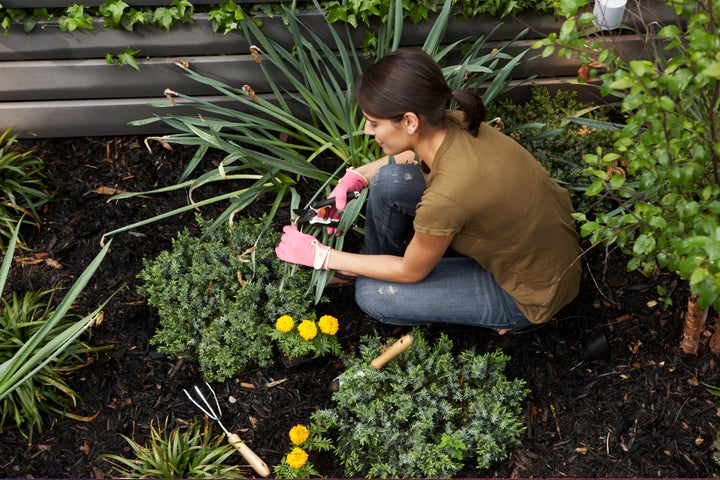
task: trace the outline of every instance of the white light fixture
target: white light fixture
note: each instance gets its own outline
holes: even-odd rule
[[[627,2],[627,0],[595,0],[593,12],[597,19],[593,22],[596,27],[602,30],[612,30],[618,28],[622,22]]]

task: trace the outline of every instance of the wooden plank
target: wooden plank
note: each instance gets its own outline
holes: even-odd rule
[[[20,25],[13,25],[0,42],[0,61],[104,58],[109,53],[115,55],[121,53],[128,47],[139,51],[137,57],[205,55],[248,53],[248,44],[240,32],[231,32],[225,35],[213,32],[211,25],[206,15],[196,15],[194,25],[185,24],[179,25],[167,32],[152,26],[138,26],[131,32],[123,30],[104,28],[101,19],[96,19],[92,30],[77,30],[73,32],[61,32],[50,22],[42,22],[31,34],[25,34]]]
[[[151,108],[148,103],[157,102],[157,98],[135,98],[131,99],[106,99],[72,100],[41,102],[0,102],[0,125],[15,127],[14,132],[23,137],[30,137],[33,132],[37,138],[47,138],[89,136],[146,135],[161,135],[173,132],[161,121],[140,127],[127,125],[128,122],[165,114],[182,115],[195,115],[199,112],[178,101],[178,106],[171,109]],[[584,101],[598,103],[603,101],[595,87],[578,83],[576,77],[540,79],[533,83],[515,82],[512,90],[500,97],[520,102],[530,99],[532,84],[546,86],[550,91],[563,90],[573,90],[579,92],[578,98]],[[240,104],[226,97],[219,96],[201,97],[215,104],[243,111]],[[304,114],[300,111],[296,111],[298,117]]]
[[[175,59],[169,58],[139,60],[140,72],[127,67],[108,66],[104,60],[8,62],[2,68],[0,87],[0,101],[37,101],[106,98],[161,97],[166,87],[190,96],[213,95],[216,90],[187,76],[184,70],[175,65]],[[248,83],[256,93],[271,93],[271,88],[266,76],[251,56],[243,55],[228,55],[208,57],[184,57],[194,71],[239,88]],[[580,64],[575,61],[553,57],[522,63],[512,72],[511,79],[523,79],[533,76],[562,77],[576,74]],[[274,67],[266,65],[274,82],[282,89],[293,90],[291,82],[279,72],[272,74]],[[520,54],[525,45],[516,45],[506,51],[512,55]]]
[[[184,70],[175,65],[173,58],[139,60],[140,71],[127,67],[108,66],[104,60],[65,60],[22,62],[7,62],[2,68],[0,87],[0,101],[35,101],[107,98],[162,97],[166,87],[191,96],[215,94],[216,90],[187,77]],[[239,87],[249,83],[258,94],[270,91],[267,80],[260,67],[251,56],[228,55],[208,57],[183,57],[196,72]],[[282,88],[291,88],[290,82],[277,73],[274,77]],[[274,68],[267,66],[272,73]]]
[[[0,101],[35,101],[104,98],[162,97],[163,91],[167,88],[192,96],[216,94],[213,88],[186,77],[184,70],[175,65],[175,58],[166,58],[139,59],[139,72],[131,68],[106,65],[105,60],[48,60],[17,62],[5,62],[2,66],[0,88]],[[258,93],[271,93],[270,85],[260,66],[250,55],[215,55],[217,56],[183,57],[194,71],[237,87],[248,84]],[[538,52],[529,51],[525,57],[532,60],[521,62],[513,71],[510,78],[520,80],[535,76],[552,78],[577,75],[580,64],[577,60],[569,60],[555,56],[542,59],[537,56]],[[646,43],[634,37],[614,40],[613,47],[624,56],[630,58],[648,58]],[[525,40],[514,43],[504,50],[509,56],[516,56],[531,48],[532,40]],[[266,62],[271,77],[283,89],[292,89],[292,83]],[[483,52],[488,53],[493,49],[505,45],[500,43],[489,43]]]
[[[60,32],[52,22],[42,22],[31,34],[25,34],[20,25],[13,25],[0,43],[0,61],[19,60],[32,60],[104,58],[107,53],[116,55],[128,47],[139,51],[137,57],[234,54],[248,54],[249,43],[240,32],[235,31],[227,34],[214,33],[207,15],[199,14],[193,16],[196,25],[181,24],[167,32],[151,26],[139,26],[132,32],[122,30],[103,28],[101,19],[95,19],[93,30],[77,30],[73,32]],[[473,41],[494,31],[489,41],[506,41],[514,38],[532,23],[532,34],[526,38],[537,38],[561,27],[552,16],[532,15],[505,20],[496,30],[497,20],[491,17],[479,17],[473,20],[455,21],[449,25],[445,38],[447,43],[465,39]],[[263,18],[263,33],[287,48],[295,45],[279,15],[272,18]],[[304,11],[298,16],[309,29],[330,45],[334,43],[322,15],[316,11]],[[432,27],[432,21],[416,25],[409,25],[405,27],[401,43],[405,46],[421,45]],[[365,29],[353,29],[353,42],[357,47],[365,39]],[[337,24],[336,29],[343,28]]]
[[[130,99],[68,100],[44,102],[14,102],[0,103],[0,125],[14,126],[14,132],[26,137],[32,134],[40,138],[89,136],[137,135],[169,133],[170,129],[161,121],[146,126],[138,127],[127,125],[128,122],[165,114],[182,115],[196,115],[196,111],[183,105],[182,101],[178,100],[178,106],[170,110],[154,108],[147,105],[152,102],[158,102],[158,98],[134,98]],[[219,105],[237,108],[239,104],[226,97],[205,97],[205,99]]]
[[[63,33],[49,24],[27,36],[16,26],[0,40],[0,126],[17,125],[20,131],[34,131],[41,136],[114,135],[140,133],[157,133],[160,124],[139,129],[125,125],[127,121],[149,116],[146,104],[152,100],[162,99],[165,87],[194,96],[217,98],[214,90],[189,79],[172,63],[179,58],[189,61],[195,71],[239,86],[247,82],[261,95],[270,91],[260,69],[248,56],[249,43],[238,31],[225,35],[214,33],[206,16],[196,16],[196,26],[184,25],[167,32],[150,27],[140,27],[132,32],[99,28]],[[596,90],[574,84],[579,63],[553,57],[522,62],[512,74],[518,84],[532,75],[552,88],[581,89],[583,94],[599,102]],[[560,24],[552,15],[526,14],[518,17],[505,19],[486,44],[488,49],[502,46],[525,28],[531,29],[529,35],[506,50],[510,55],[517,55],[531,45],[534,40],[560,28]],[[644,2],[637,11],[629,9],[625,20],[639,32],[654,21],[666,24],[676,20],[674,13],[658,1]],[[489,17],[480,17],[470,20],[450,22],[445,41],[470,40],[490,34],[499,20]],[[628,29],[604,33],[603,39],[628,58],[646,58],[648,54],[642,35],[627,35]],[[126,46],[140,50],[138,57],[141,71],[105,65],[105,53],[116,54]],[[280,17],[263,19],[263,33],[287,47],[295,46]],[[419,25],[406,24],[402,44],[406,46],[422,45],[433,22],[425,22]],[[332,38],[320,13],[306,10],[299,15],[309,28],[328,43]],[[511,92],[511,98],[520,100],[529,98],[530,84],[522,84]],[[358,46],[365,36],[363,28],[353,30],[353,42]],[[6,7],[9,0],[0,0]]]
[[[0,61],[17,60],[40,60],[80,58],[104,58],[107,53],[116,55],[128,47],[139,50],[138,57],[215,55],[220,54],[248,54],[249,42],[237,31],[224,34],[214,32],[206,14],[194,15],[195,25],[180,24],[167,32],[156,27],[139,26],[133,32],[102,28],[102,19],[96,19],[94,30],[77,30],[73,32],[61,32],[50,22],[43,22],[30,34],[25,34],[20,25],[13,25],[0,42]],[[526,39],[544,38],[548,33],[560,30],[561,23],[550,15],[530,13],[497,21],[494,17],[481,16],[471,20],[454,21],[450,23],[444,40],[448,43],[464,39],[471,41],[494,32],[487,41],[510,41],[525,29],[529,29]],[[662,5],[655,9],[628,13],[629,26],[640,32],[644,32],[645,26],[657,22],[662,25],[677,21],[673,11]],[[276,16],[272,18],[262,17],[264,34],[286,47],[293,47],[294,43],[280,17]],[[332,40],[321,14],[316,11],[303,11],[299,15],[303,22],[326,43],[332,44]],[[421,45],[432,27],[432,22],[424,22],[418,25],[406,25],[401,42],[403,46]],[[359,28],[353,31],[353,42],[357,47],[365,37],[365,29]],[[603,37],[611,42],[625,31],[607,32]],[[499,21],[500,27],[495,29]]]

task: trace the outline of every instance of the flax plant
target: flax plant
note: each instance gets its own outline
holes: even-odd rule
[[[11,300],[0,299],[0,406],[2,413],[0,420],[0,429],[9,421],[20,428],[23,434],[31,441],[34,433],[42,430],[42,415],[46,413],[70,417],[80,420],[85,418],[67,413],[67,407],[77,403],[77,395],[68,387],[63,378],[64,373],[83,366],[84,356],[95,350],[78,340],[81,334],[102,320],[101,310],[105,303],[88,315],[83,317],[68,314],[71,305],[84,288],[104,257],[109,247],[109,242],[80,276],[57,307],[52,307],[48,298],[49,292],[29,293],[22,297],[14,294]],[[11,264],[21,222],[18,222],[11,236],[7,251],[0,267],[0,292],[3,291]]]
[[[357,166],[375,159],[381,153],[374,141],[363,133],[364,121],[353,98],[352,84],[371,61],[395,50],[400,46],[403,33],[403,9],[401,0],[394,0],[378,31],[378,41],[373,52],[358,52],[352,29],[348,24],[331,25],[328,19],[323,19],[331,41],[326,41],[296,11],[294,4],[283,13],[293,45],[288,47],[266,36],[253,17],[246,15],[239,25],[251,45],[251,53],[270,86],[270,93],[257,94],[251,84],[231,84],[197,73],[188,65],[177,62],[189,77],[214,89],[237,106],[233,108],[178,92],[165,91],[171,101],[152,104],[171,113],[133,122],[138,125],[162,121],[180,133],[147,139],[164,145],[175,144],[197,147],[196,153],[177,184],[149,192],[125,193],[112,198],[117,199],[138,195],[189,189],[192,195],[193,190],[208,183],[222,181],[244,181],[250,185],[227,194],[187,205],[171,212],[111,231],[105,235],[114,235],[193,208],[221,200],[230,200],[230,205],[213,223],[211,231],[263,195],[275,195],[269,217],[270,221],[290,193],[293,206],[300,203],[296,188],[299,183],[306,183],[317,190],[306,202],[326,196],[348,166]],[[485,44],[486,37],[443,44],[448,24],[452,16],[452,1],[446,0],[422,47],[441,64],[448,63],[443,69],[452,88],[483,88],[483,100],[488,103],[508,88],[510,72],[524,59],[524,54],[510,56],[501,49],[490,49]],[[345,210],[339,232],[352,230],[361,211],[363,197]],[[209,151],[222,151],[225,155],[217,169],[197,175],[196,171]],[[323,229],[315,229],[323,242],[337,249],[343,249],[344,234],[328,236]],[[312,280],[318,300],[331,276],[328,272],[316,272]],[[199,115],[185,116],[171,114],[176,104],[195,107]],[[328,171],[316,165],[319,159],[331,160]],[[447,59],[461,51],[465,52],[458,64]],[[316,9],[323,10],[316,0]]]
[[[130,446],[134,455],[131,459],[112,454],[105,454],[100,457],[112,464],[116,475],[125,478],[245,478],[237,465],[225,462],[236,452],[232,446],[224,442],[224,434],[213,436],[211,428],[193,422],[185,429],[177,427],[167,433],[168,420],[166,418],[164,428],[150,426],[150,438],[143,446],[126,436],[122,436]]]
[[[11,135],[11,129],[9,128],[0,134],[0,252],[6,251],[5,243],[12,235],[13,227],[21,217],[24,222],[38,224],[39,220],[38,209],[50,200],[51,196],[45,192],[42,174],[44,162],[33,150],[19,151],[13,147],[18,135]]]
[[[374,52],[358,52],[350,25],[332,25],[325,19],[331,41],[327,42],[307,24],[293,6],[285,9],[284,15],[293,46],[287,47],[266,36],[253,18],[247,14],[239,25],[251,44],[251,53],[268,81],[272,93],[256,94],[252,86],[239,81],[233,85],[195,72],[190,65],[178,64],[190,78],[211,87],[227,98],[237,102],[237,108],[232,108],[178,92],[166,92],[172,101],[150,104],[155,108],[170,110],[177,104],[194,107],[200,115],[187,116],[168,114],[133,122],[136,126],[161,121],[181,132],[147,140],[197,147],[194,157],[183,173],[178,184],[147,192],[125,193],[112,198],[119,199],[136,195],[194,189],[211,182],[224,181],[248,181],[251,185],[240,190],[191,204],[171,212],[108,232],[112,235],[212,202],[229,199],[232,205],[215,220],[217,225],[229,219],[233,212],[241,210],[261,196],[270,193],[275,195],[271,217],[300,179],[320,182],[316,196],[324,196],[348,166],[357,166],[373,160],[381,153],[374,142],[363,133],[364,121],[352,96],[352,84],[372,59],[381,57],[400,47],[403,31],[402,2],[393,1],[386,20],[379,28],[377,45]],[[508,88],[510,72],[524,59],[524,54],[508,56],[502,49],[487,49],[484,36],[473,42],[457,41],[447,45],[442,44],[452,12],[451,1],[447,0],[435,21],[422,48],[440,62],[469,42],[461,63],[447,65],[444,69],[452,88],[484,88],[483,97],[486,104]],[[206,154],[212,150],[224,152],[225,156],[218,168],[193,177]],[[320,157],[337,160],[328,171],[315,164]],[[323,10],[318,2],[315,8]]]

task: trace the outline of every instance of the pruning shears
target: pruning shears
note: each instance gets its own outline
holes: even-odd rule
[[[331,217],[332,207],[335,207],[335,197],[323,200],[319,200],[311,203],[308,208],[300,209],[301,208],[293,209],[293,213],[298,216],[293,223],[302,224],[306,223],[331,227],[338,227],[339,219]],[[352,200],[356,199],[360,196],[360,192],[348,192],[346,197],[348,202]]]

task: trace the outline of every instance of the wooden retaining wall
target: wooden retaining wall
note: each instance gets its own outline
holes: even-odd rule
[[[187,78],[174,62],[179,59],[189,62],[194,70],[238,85],[249,84],[261,95],[269,92],[266,80],[250,55],[248,42],[238,31],[225,34],[214,33],[206,16],[195,15],[195,25],[179,25],[169,32],[151,27],[139,27],[130,32],[102,28],[101,20],[96,21],[95,29],[64,33],[48,22],[26,35],[18,25],[0,39],[0,131],[14,125],[16,133],[31,132],[39,137],[105,136],[167,133],[167,127],[159,122],[143,127],[128,126],[127,122],[152,116],[156,112],[146,104],[163,99],[165,88],[205,98],[217,103],[227,103],[228,99],[217,96],[215,91]],[[594,88],[580,85],[576,81],[579,65],[576,61],[553,58],[525,62],[515,70],[513,77],[518,86],[511,94],[517,101],[528,97],[530,86],[521,82],[534,74],[538,82],[553,89],[570,88],[580,90],[586,99],[599,99]],[[502,20],[503,25],[489,40],[488,48],[501,46],[527,27],[531,31],[523,40],[514,44],[509,52],[519,53],[530,47],[533,41],[559,29],[560,23],[550,15],[528,14]],[[631,1],[624,21],[635,30],[644,31],[644,25],[656,21],[663,23],[675,21],[674,14],[659,1]],[[499,20],[488,17],[479,17],[474,20],[453,22],[447,34],[448,41],[464,38],[475,39],[489,34]],[[631,57],[641,57],[645,52],[643,36],[626,30],[606,33],[606,40]],[[104,55],[121,53],[127,46],[140,51],[136,56],[140,69],[107,65]],[[263,28],[266,35],[285,44],[292,42],[280,18],[264,19]],[[403,36],[403,45],[421,45],[431,26],[430,22],[415,26],[408,25]],[[58,7],[73,3],[66,0],[2,0],[6,8],[38,6]],[[326,29],[318,12],[310,11],[302,14],[303,20],[319,32]],[[159,5],[157,0],[130,0],[131,5]],[[89,6],[100,4],[102,0],[90,0],[82,3]],[[356,42],[360,42],[365,33],[358,28]],[[217,0],[201,0],[193,3],[217,3]],[[178,115],[189,111],[175,110]]]

